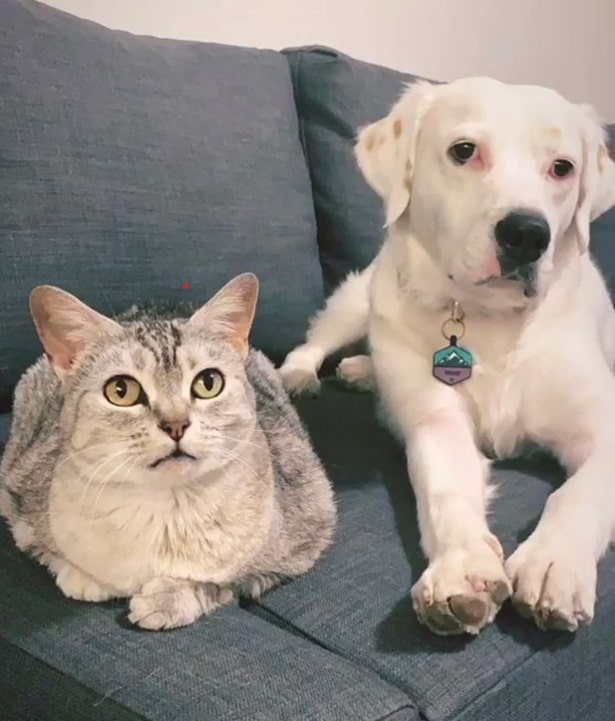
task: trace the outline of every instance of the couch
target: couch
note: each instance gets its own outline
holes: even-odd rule
[[[252,341],[277,363],[302,337],[309,317],[348,271],[366,267],[382,240],[381,204],[357,170],[351,152],[357,128],[384,115],[410,76],[358,61],[327,47],[301,47],[281,52],[142,37],[103,28],[30,0],[1,0],[0,5],[0,449],[10,429],[12,391],[20,375],[41,351],[27,309],[28,292],[40,282],[62,286],[102,312],[117,313],[138,300],[204,300],[233,275],[250,269],[260,277],[262,289]],[[297,401],[300,413],[335,485],[340,521],[334,546],[313,571],[253,602],[227,607],[187,628],[158,633],[135,630],[125,621],[125,603],[89,604],[64,599],[45,570],[19,553],[4,525],[0,527],[0,717],[1,721],[570,721],[615,720],[615,557],[608,553],[601,565],[597,613],[593,625],[576,633],[541,632],[506,605],[493,624],[476,637],[436,637],[417,623],[408,594],[424,567],[403,450],[376,421],[371,395],[345,391],[335,383],[328,365],[319,398]],[[508,553],[531,531],[550,492],[562,481],[562,470],[545,456],[497,463],[494,472],[501,488],[490,521]],[[615,213],[610,212],[593,224],[592,250],[612,288],[615,281]]]

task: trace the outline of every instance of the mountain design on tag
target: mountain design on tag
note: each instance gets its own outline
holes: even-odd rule
[[[455,350],[451,350],[451,352],[446,355],[442,358],[440,358],[438,362],[443,365],[452,366],[459,366],[466,367],[471,364]]]

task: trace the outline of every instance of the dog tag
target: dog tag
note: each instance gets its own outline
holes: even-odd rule
[[[457,336],[451,335],[449,341],[449,345],[435,352],[433,358],[433,374],[435,378],[449,385],[454,385],[470,378],[472,373],[473,358],[471,353],[466,349],[457,345]]]

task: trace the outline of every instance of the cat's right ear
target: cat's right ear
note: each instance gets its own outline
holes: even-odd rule
[[[192,315],[187,324],[195,327],[201,327],[209,332],[223,337],[232,343],[245,358],[249,348],[249,336],[255,313],[259,289],[258,277],[251,273],[244,273],[232,279],[203,306]]]
[[[30,310],[39,337],[57,375],[62,378],[76,370],[85,349],[94,342],[100,340],[102,336],[115,332],[121,328],[117,323],[93,310],[69,293],[58,288],[46,285],[37,287],[30,293]]]

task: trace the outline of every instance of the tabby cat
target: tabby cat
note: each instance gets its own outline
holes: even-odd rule
[[[114,319],[104,317],[61,289],[40,285],[31,294],[31,313],[46,354],[25,372],[16,389],[11,433],[0,466],[0,513],[7,519],[17,546],[47,566],[65,596],[89,602],[129,596],[129,620],[146,629],[165,629],[189,624],[239,595],[257,596],[277,583],[309,571],[331,542],[337,517],[330,483],[270,361],[247,344],[258,295],[258,280],[251,273],[236,277],[187,319],[167,319],[153,312]]]

